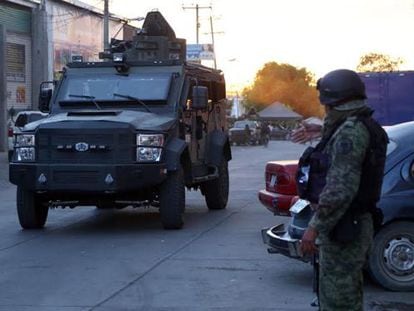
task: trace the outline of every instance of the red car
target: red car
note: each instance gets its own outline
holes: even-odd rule
[[[270,211],[279,216],[290,216],[289,208],[291,207],[292,199],[297,195],[295,179],[298,161],[296,160],[289,160],[287,161],[271,161],[266,164],[265,173],[265,178],[266,188],[258,192],[258,197],[261,203]]]

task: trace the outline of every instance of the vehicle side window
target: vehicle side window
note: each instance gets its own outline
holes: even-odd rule
[[[20,127],[24,127],[28,122],[28,117],[26,113],[23,113],[18,115],[15,122],[15,126]]]

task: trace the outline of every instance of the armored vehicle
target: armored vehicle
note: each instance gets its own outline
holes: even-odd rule
[[[186,40],[176,38],[174,31],[159,12],[149,12],[146,17],[142,30],[130,41],[111,40],[111,48],[100,54],[101,62],[74,62],[66,65],[58,82],[42,82],[39,100],[39,110],[50,113],[47,118],[28,124],[15,137],[14,152],[10,165],[10,181],[17,186],[17,208],[20,224],[24,229],[41,228],[45,224],[50,207],[95,206],[99,208],[137,206],[159,206],[161,223],[165,229],[178,229],[182,227],[185,207],[185,188],[201,190],[209,209],[222,209],[226,207],[229,189],[228,162],[231,158],[231,151],[227,134],[225,111],[225,81],[222,72],[197,64],[185,62]]]

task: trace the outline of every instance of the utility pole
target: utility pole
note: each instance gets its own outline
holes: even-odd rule
[[[199,30],[200,26],[199,19],[199,10],[202,9],[212,9],[212,7],[210,6],[200,6],[197,4],[194,6],[190,6],[184,7],[186,6],[181,7],[185,10],[186,9],[195,9],[196,11],[196,43],[199,44]]]
[[[104,0],[104,18],[103,22],[104,26],[103,33],[103,43],[104,51],[108,51],[109,49],[109,7],[108,9],[109,5],[108,4],[109,0]]]
[[[215,44],[214,35],[217,34],[222,34],[225,32],[214,32],[213,27],[213,19],[211,15],[210,18],[210,30],[212,43],[214,54],[214,69],[217,69],[216,57],[215,48]]]
[[[210,27],[211,31],[212,43],[214,55],[214,69],[217,69],[216,56],[215,49],[214,36],[213,25],[212,16],[210,16]]]

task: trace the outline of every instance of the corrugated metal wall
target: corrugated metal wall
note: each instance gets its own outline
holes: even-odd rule
[[[8,31],[30,34],[31,32],[31,12],[29,9],[25,9],[19,8],[13,5],[13,6],[8,4],[2,3],[0,6],[0,24],[4,25]]]

